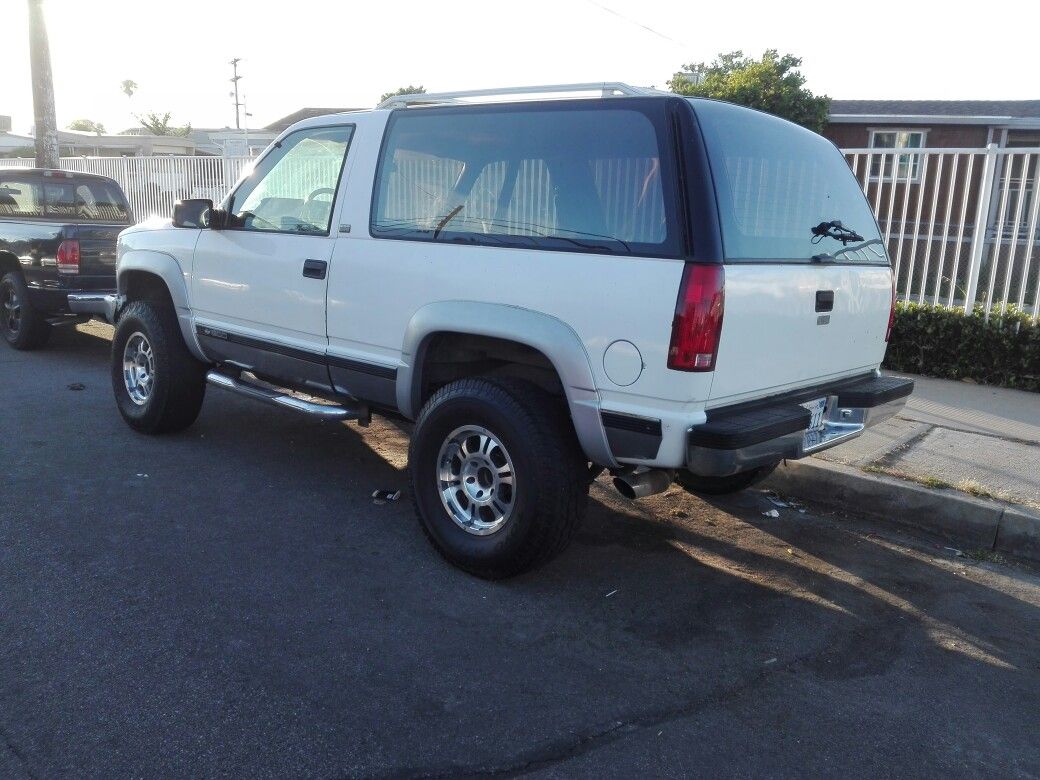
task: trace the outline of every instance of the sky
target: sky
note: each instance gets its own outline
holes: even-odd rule
[[[79,117],[102,122],[110,133],[136,125],[133,114],[171,111],[173,123],[205,127],[234,126],[230,59],[240,57],[240,89],[246,100],[250,127],[261,127],[304,106],[363,107],[373,106],[382,93],[406,84],[422,84],[430,91],[594,81],[618,81],[661,88],[682,64],[712,60],[718,53],[739,50],[758,56],[769,47],[801,57],[809,89],[835,98],[920,99],[1040,99],[1040,84],[1036,80],[1036,35],[1040,25],[1040,2],[1004,3],[1001,13],[967,13],[950,2],[907,2],[871,12],[869,3],[770,1],[711,2],[652,0],[529,0],[510,4],[487,0],[366,0],[45,0],[59,127]],[[4,67],[0,79],[0,114],[13,116],[13,132],[26,133],[32,124],[26,0],[0,0],[0,27],[4,42]],[[138,82],[139,91],[129,100],[119,89],[124,78]]]

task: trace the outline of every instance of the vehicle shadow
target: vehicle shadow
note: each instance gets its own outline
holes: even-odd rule
[[[592,485],[587,520],[568,551],[538,571],[496,584],[474,579],[443,562],[424,539],[413,513],[405,469],[407,424],[376,418],[369,429],[311,420],[210,388],[197,424],[177,435],[146,438],[122,425],[106,386],[108,343],[103,337],[77,331],[57,335],[49,351],[27,357],[26,393],[82,373],[88,390],[36,401],[25,415],[3,419],[0,440],[27,442],[3,481],[0,550],[19,550],[0,571],[4,634],[47,682],[8,689],[11,710],[26,713],[19,728],[44,730],[70,761],[120,774],[143,774],[143,766],[206,775],[231,766],[247,774],[327,774],[340,755],[361,756],[347,774],[426,775],[502,772],[580,756],[630,736],[682,725],[695,737],[652,757],[676,769],[723,764],[736,774],[761,772],[763,751],[776,775],[833,771],[859,762],[864,745],[821,726],[832,722],[843,735],[869,733],[869,744],[912,750],[911,774],[955,765],[966,773],[1040,772],[1031,710],[1040,691],[1040,614],[1036,589],[962,563],[938,561],[908,539],[874,533],[868,524],[784,508],[777,519],[762,516],[770,506],[758,491],[706,503],[677,489],[640,502],[626,502],[602,478]],[[42,696],[49,712],[75,712],[102,736],[81,740],[69,724],[33,712]],[[141,718],[163,712],[161,730],[141,732]],[[401,500],[376,504],[372,491],[397,489]]]

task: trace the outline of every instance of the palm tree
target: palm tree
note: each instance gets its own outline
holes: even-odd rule
[[[126,79],[121,82],[121,90],[128,98],[132,97],[134,93],[138,88],[138,84],[134,80]]]
[[[36,166],[43,168],[57,168],[59,164],[59,157],[53,85],[48,40],[43,13],[42,0],[28,0],[29,14],[30,53],[34,107]]]

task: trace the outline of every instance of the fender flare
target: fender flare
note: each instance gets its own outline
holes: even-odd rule
[[[398,409],[408,418],[415,419],[420,411],[420,379],[425,350],[434,334],[445,331],[498,338],[523,344],[539,351],[551,362],[561,380],[579,441],[590,461],[603,466],[616,467],[600,417],[599,397],[591,364],[583,343],[571,327],[554,316],[516,306],[468,301],[440,301],[423,306],[414,313],[405,330],[396,388]]]
[[[176,259],[171,255],[150,249],[132,249],[126,251],[120,256],[117,269],[117,288],[120,301],[125,300],[128,272],[144,272],[155,276],[162,280],[170,295],[185,344],[195,357],[205,362],[210,362],[198,342],[192,320],[191,310],[189,305],[187,285],[184,274]]]

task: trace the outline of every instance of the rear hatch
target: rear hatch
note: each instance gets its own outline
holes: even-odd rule
[[[892,299],[892,277],[887,253],[871,209],[843,156],[833,144],[815,133],[767,114],[715,101],[692,100],[705,143],[717,198],[725,261],[725,292],[723,322],[709,399],[711,407],[757,398],[870,371],[879,365],[885,353],[885,339]]]

